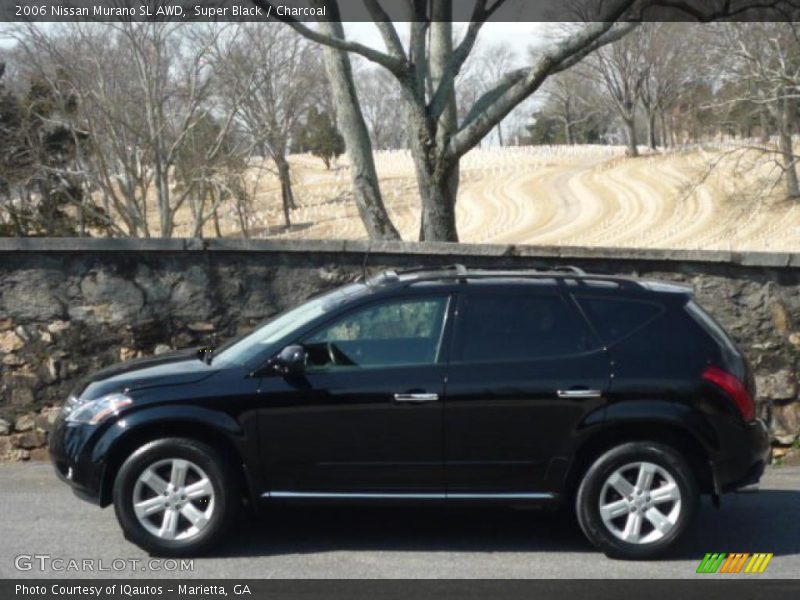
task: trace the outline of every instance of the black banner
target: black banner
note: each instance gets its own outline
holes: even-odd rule
[[[708,21],[712,20],[765,21],[800,20],[800,0],[453,0],[452,15],[432,10],[430,1],[409,2],[394,0],[378,0],[379,10],[369,10],[365,0],[3,0],[0,4],[0,21],[76,22],[151,21],[195,22],[315,20],[340,20],[346,22],[385,20],[410,22],[443,19],[463,22],[473,20],[477,6],[491,22],[536,22],[625,20],[630,21]]]
[[[7,600],[62,600],[85,599],[114,600],[146,599],[181,600],[219,600],[226,599],[263,600],[403,600],[543,600],[552,598],[578,600],[619,600],[623,598],[635,598],[695,600],[738,600],[767,598],[771,600],[796,599],[800,590],[800,580],[715,579],[705,580],[376,580],[96,580],[40,580],[22,581],[0,580],[0,598]]]
[[[800,591],[800,580],[716,579],[712,581],[684,580],[613,580],[423,580],[409,581],[387,580],[267,580],[260,579],[234,580],[93,580],[85,579],[24,581],[0,580],[0,598],[7,600],[72,600],[77,599],[122,600],[159,598],[165,600],[216,600],[241,598],[247,600],[317,600],[398,600],[409,598],[416,600],[516,600],[570,599],[613,600],[647,597],[652,600],[679,598],[683,600],[737,600],[764,598],[771,600],[795,599]]]

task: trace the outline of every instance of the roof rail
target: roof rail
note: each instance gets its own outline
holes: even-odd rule
[[[451,279],[464,283],[468,280],[482,280],[502,278],[518,278],[545,279],[549,277],[564,277],[563,271],[529,269],[527,270],[469,271],[463,274],[430,272],[419,274],[421,275],[404,283],[408,285],[424,282]],[[589,280],[614,282],[621,287],[629,288],[640,288],[641,284],[633,279],[622,276],[595,274],[578,274],[570,270],[569,273],[575,273],[575,281],[583,285]]]
[[[381,285],[391,282],[395,282],[399,281],[399,274],[394,270],[386,270],[378,274],[364,280],[364,283],[369,287]]]
[[[365,283],[370,287],[403,283],[409,285],[417,283],[447,279],[457,280],[464,283],[469,279],[489,279],[507,277],[518,277],[541,278],[566,274],[574,275],[579,283],[583,284],[587,278],[600,281],[612,281],[623,287],[641,287],[641,283],[622,276],[596,274],[592,273],[588,274],[581,269],[571,265],[560,265],[549,267],[510,269],[480,269],[470,270],[460,263],[451,265],[412,268],[399,271],[387,270],[368,279]],[[418,276],[410,278],[406,281],[402,280],[400,276],[418,274]]]
[[[462,264],[458,263],[453,264],[438,266],[414,267],[415,268],[404,269],[398,272],[398,275],[408,274],[420,272],[454,271],[459,275],[465,275],[468,273],[468,269]]]
[[[571,265],[557,265],[547,270],[561,272],[567,272],[582,276],[586,275],[586,272],[582,269],[578,267]]]
[[[417,267],[398,271],[397,275],[411,274],[421,272],[426,272],[455,271],[458,276],[469,276],[472,272],[464,264],[457,263],[448,265],[438,266]],[[568,272],[577,275],[586,275],[585,271],[573,265],[558,265],[551,267],[526,267],[497,269],[497,272],[561,272]],[[485,270],[491,273],[491,268]],[[479,272],[483,269],[474,269]]]

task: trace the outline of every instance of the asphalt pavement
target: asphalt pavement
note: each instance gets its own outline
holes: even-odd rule
[[[657,578],[728,577],[723,575],[698,575],[695,571],[706,552],[771,552],[775,554],[765,573],[746,577],[800,578],[800,467],[771,468],[757,493],[726,495],[720,510],[705,499],[691,529],[671,554],[658,560],[641,562],[610,560],[587,544],[570,514],[500,508],[276,508],[261,520],[242,518],[223,545],[210,556],[194,559],[192,566],[150,561],[151,557],[124,539],[111,507],[103,510],[75,498],[67,486],[56,479],[49,464],[0,464],[0,578],[42,577],[251,578]]]

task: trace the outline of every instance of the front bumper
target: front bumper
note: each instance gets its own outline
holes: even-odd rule
[[[92,425],[67,423],[60,416],[54,425],[50,435],[49,448],[50,458],[58,477],[70,486],[75,494],[82,499],[97,505],[105,505],[102,493],[103,469],[105,465],[92,459],[90,450],[92,440],[97,432],[97,427]]]
[[[757,419],[744,425],[744,435],[738,435],[736,443],[725,456],[712,462],[712,467],[714,479],[714,491],[718,494],[729,492],[757,484],[764,472],[769,462],[770,452],[769,433],[766,425],[761,419]]]

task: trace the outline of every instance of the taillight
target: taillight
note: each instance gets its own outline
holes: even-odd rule
[[[753,399],[743,383],[738,378],[724,370],[713,366],[708,366],[702,373],[702,378],[719,387],[730,396],[745,421],[752,421],[755,417],[755,404]]]

